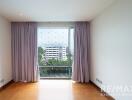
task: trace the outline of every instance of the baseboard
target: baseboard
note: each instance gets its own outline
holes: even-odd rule
[[[4,89],[14,82],[12,79],[11,81],[10,81],[1,87],[0,86],[0,91]]]
[[[102,94],[104,94],[104,97],[105,95],[108,99],[109,100],[116,100],[106,92],[104,91],[102,91],[100,90],[102,89],[95,84],[95,83],[90,80],[90,83],[94,85],[100,92],[101,91]]]

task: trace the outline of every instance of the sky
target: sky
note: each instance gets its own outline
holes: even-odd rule
[[[59,45],[68,46],[68,29],[49,29],[41,28],[39,29],[38,30],[38,46],[44,45],[47,44]]]
[[[46,48],[44,47],[50,44],[51,45],[63,46],[67,47],[68,45],[68,28],[53,28],[55,29],[51,28],[39,28],[38,31],[38,46],[42,46],[40,47]],[[73,48],[74,42],[73,35],[74,31],[72,28],[70,31],[70,47],[72,52],[73,50],[74,46]]]

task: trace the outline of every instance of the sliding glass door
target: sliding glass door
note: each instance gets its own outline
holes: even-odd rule
[[[74,40],[73,38],[74,33],[74,29],[70,28],[39,28],[38,31],[38,61],[40,73],[40,78],[68,78],[70,79],[72,75],[72,71],[73,55],[74,48],[73,44]]]

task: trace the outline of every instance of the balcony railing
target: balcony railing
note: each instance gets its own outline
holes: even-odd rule
[[[63,78],[70,79],[72,75],[72,67],[70,66],[39,66],[40,74],[40,78]]]

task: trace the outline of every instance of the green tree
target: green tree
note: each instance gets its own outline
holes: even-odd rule
[[[72,55],[73,54],[69,53],[67,55],[67,64],[68,66],[72,66]]]
[[[45,51],[42,47],[38,47],[38,60],[39,66],[44,66],[45,64]]]
[[[48,66],[59,66],[60,65],[60,61],[57,59],[51,58],[53,59],[49,59],[47,63]]]

